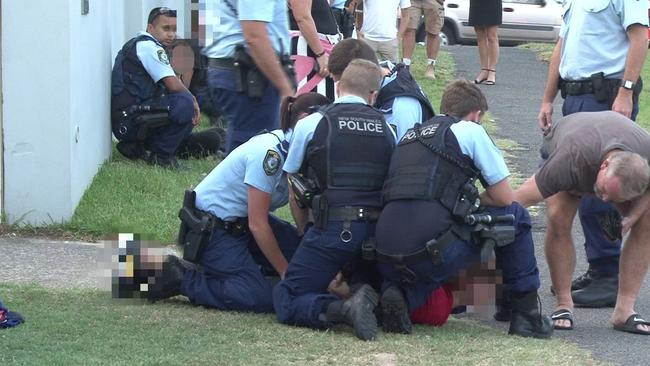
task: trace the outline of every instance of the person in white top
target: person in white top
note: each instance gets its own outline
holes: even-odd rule
[[[404,33],[409,22],[409,13],[407,9],[411,7],[411,0],[363,0],[363,20],[360,33],[362,38],[374,49],[378,56],[379,60],[388,60],[394,63],[399,62],[398,53],[398,47]],[[401,18],[399,24],[399,28],[396,27],[396,11],[399,8],[401,12]],[[354,0],[355,3],[362,0]]]

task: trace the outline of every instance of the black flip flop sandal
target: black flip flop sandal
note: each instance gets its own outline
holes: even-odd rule
[[[555,321],[558,320],[567,320],[570,322],[570,326],[566,327],[558,326],[554,324],[554,329],[559,330],[573,330],[574,328],[574,319],[573,314],[570,310],[566,309],[561,309],[557,310],[551,314],[551,320]]]
[[[638,325],[646,325],[650,326],[650,322],[643,319],[640,315],[635,313],[628,317],[625,323],[617,325],[614,325],[614,329],[618,331],[627,332],[637,334],[646,335],[650,335],[650,331],[644,331],[637,328]]]

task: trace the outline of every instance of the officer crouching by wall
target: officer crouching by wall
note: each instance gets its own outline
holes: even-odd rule
[[[460,271],[481,260],[482,236],[490,231],[474,231],[475,227],[470,224],[477,208],[479,195],[474,183],[477,177],[487,189],[480,194],[481,212],[489,217],[513,215],[514,227],[509,240],[500,240],[498,233],[489,239],[496,240],[497,267],[503,271],[504,284],[510,291],[512,298],[512,313],[509,333],[528,337],[549,338],[553,330],[550,319],[539,313],[537,291],[540,284],[530,229],[531,225],[527,211],[513,200],[513,192],[508,180],[509,172],[500,152],[480,125],[480,121],[487,108],[487,102],[479,88],[465,80],[459,80],[449,85],[442,96],[441,111],[446,114],[437,116],[407,132],[395,149],[382,194],[385,205],[377,224],[376,256],[380,272],[385,279],[381,301],[384,331],[410,333],[411,327],[410,314],[427,302],[432,293]]]
[[[192,190],[186,192],[183,207],[180,211],[181,227],[178,241],[183,247],[185,260],[199,265],[196,269],[174,256],[168,257],[163,265],[163,271],[147,294],[149,299],[156,300],[181,294],[187,296],[191,303],[223,310],[262,312],[273,312],[271,281],[264,276],[284,277],[288,261],[298,246],[303,228],[296,229],[293,225],[274,216],[271,212],[287,203],[289,195],[287,177],[282,168],[293,134],[293,130],[299,119],[309,114],[310,107],[329,104],[328,98],[316,93],[306,93],[297,98],[287,97],[282,104],[281,129],[259,134],[235,149]]]
[[[172,68],[165,48],[172,44],[176,36],[176,11],[163,7],[152,9],[149,15],[146,32],[141,32],[123,46],[117,55],[112,73],[112,87],[111,110],[112,132],[119,141],[117,148],[120,153],[130,159],[144,159],[149,163],[167,167],[178,167],[175,155],[178,147],[190,134],[193,127],[199,123],[200,112],[196,100],[179,79]]]
[[[317,187],[317,194],[304,204],[309,206],[314,217],[314,224],[306,233],[287,270],[285,278],[274,288],[273,299],[278,320],[283,323],[320,329],[339,323],[345,323],[354,327],[355,334],[364,341],[374,338],[377,331],[377,322],[374,312],[379,297],[370,285],[364,284],[347,300],[341,300],[336,296],[328,293],[328,286],[345,264],[360,258],[362,243],[374,236],[375,223],[380,211],[380,194],[394,145],[394,137],[381,112],[371,107],[380,85],[382,75],[378,66],[366,60],[353,60],[345,70],[337,86],[339,97],[333,105],[301,121],[297,127],[284,169],[287,173],[307,180]]]

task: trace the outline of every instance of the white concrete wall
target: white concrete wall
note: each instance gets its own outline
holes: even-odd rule
[[[178,10],[179,37],[190,37],[190,0],[90,0],[88,15],[81,15],[81,0],[30,0],[28,6],[25,0],[2,0],[2,91],[3,95],[2,116],[3,120],[4,210],[8,223],[40,225],[68,220],[72,215],[84,192],[111,151],[110,110],[110,73],[115,56],[125,42],[146,27],[146,18],[151,8],[164,5]]]
[[[69,218],[81,193],[71,191],[71,149],[72,145],[71,122],[71,72],[70,33],[71,13],[68,1],[33,0],[28,7],[22,0],[3,0],[2,44],[4,155],[5,212],[9,223],[18,221],[35,224],[47,223]],[[79,10],[80,1],[70,1],[76,4]]]

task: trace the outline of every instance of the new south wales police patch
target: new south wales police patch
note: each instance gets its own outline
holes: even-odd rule
[[[169,65],[170,63],[169,59],[165,51],[161,49],[160,48],[157,52],[158,57],[160,61],[164,64]]]
[[[278,152],[274,150],[268,150],[263,162],[263,168],[266,175],[271,176],[277,173],[280,166],[281,158]]]

